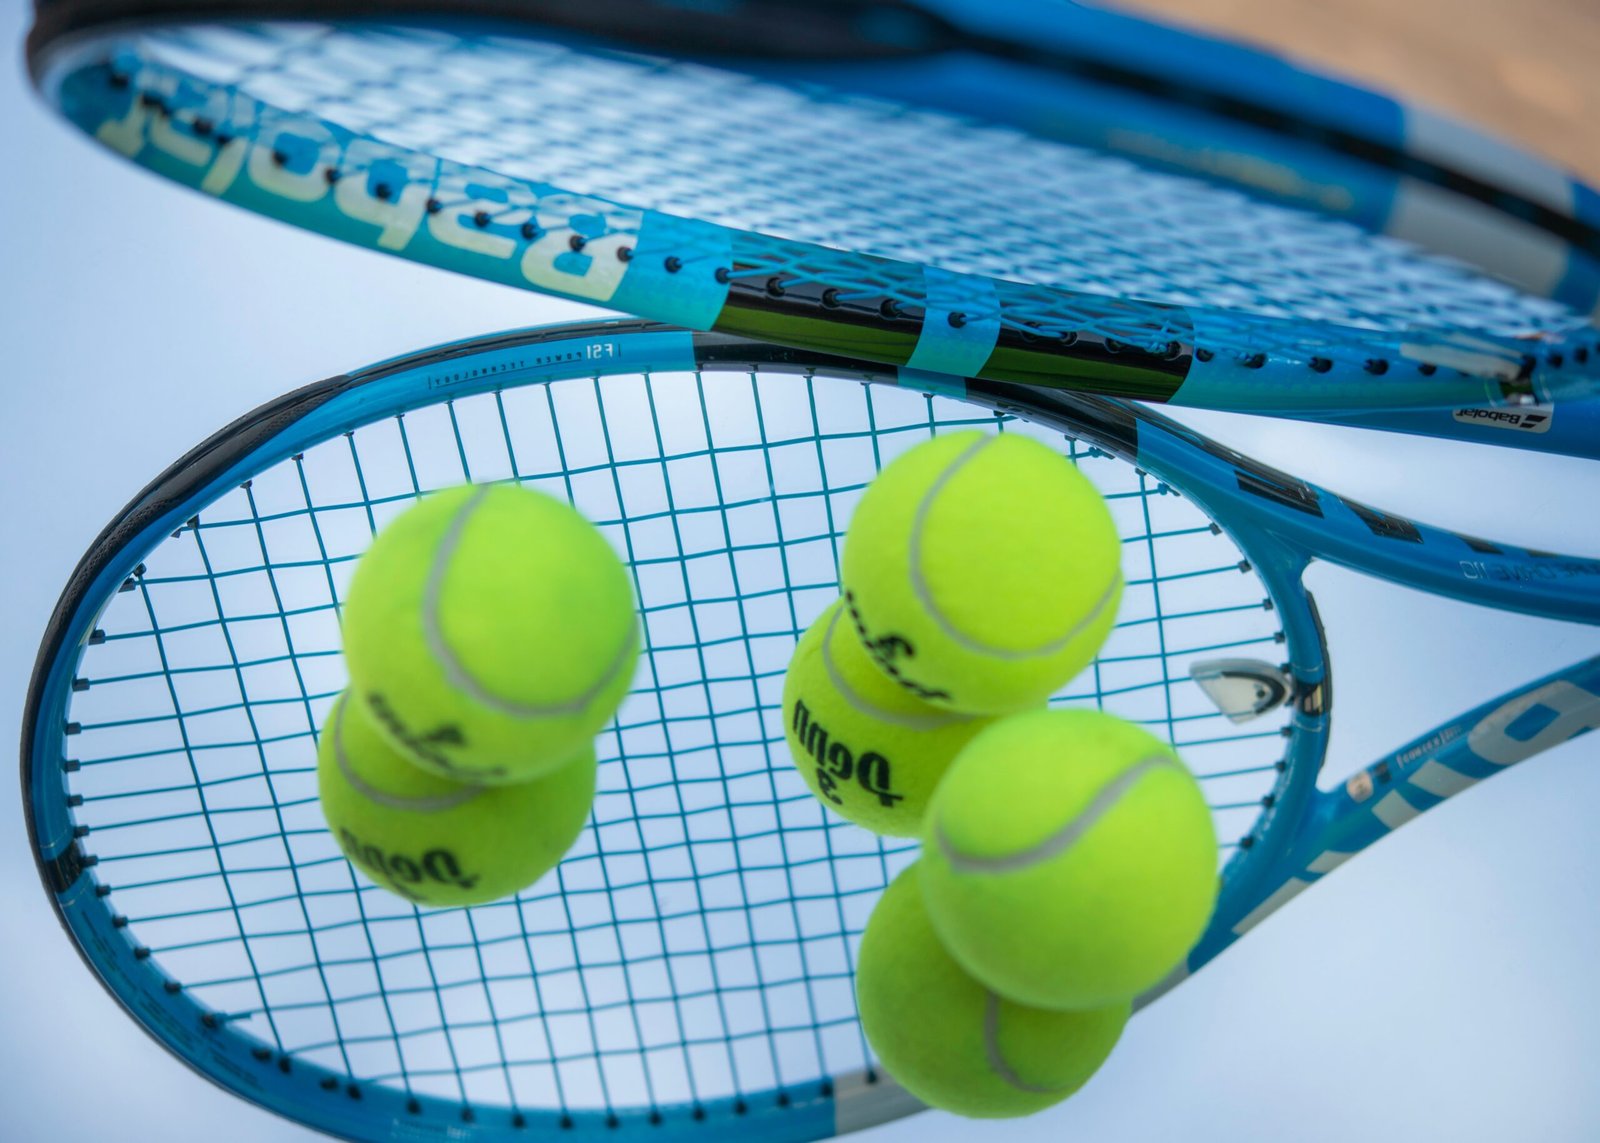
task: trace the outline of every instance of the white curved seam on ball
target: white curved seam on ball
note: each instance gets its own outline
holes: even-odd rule
[[[1059,1089],[1055,1087],[1031,1084],[1022,1079],[1011,1067],[1004,1057],[999,1044],[999,1027],[1001,998],[995,992],[987,991],[983,1025],[983,1036],[985,1052],[990,1069],[1005,1083],[1021,1091],[1047,1095],[1056,1094]]]
[[[935,834],[941,851],[955,873],[1002,874],[1016,872],[1035,864],[1053,859],[1068,849],[1103,817],[1132,786],[1147,773],[1160,768],[1181,767],[1181,763],[1166,755],[1154,755],[1143,759],[1106,784],[1083,811],[1034,846],[1013,853],[990,857],[965,854],[951,841],[941,822],[935,823]]]
[[[960,630],[941,612],[922,574],[921,535],[932,504],[946,483],[981,450],[1001,438],[995,436],[976,442],[955,459],[937,478],[919,503],[914,515],[908,547],[909,562],[908,575],[913,594],[924,610],[950,639],[969,652],[1003,660],[1016,661],[1050,656],[1061,652],[1076,638],[1098,621],[1119,592],[1123,582],[1121,570],[1117,568],[1110,582],[1088,614],[1057,639],[1038,648],[1019,650],[987,645]]]
[[[345,751],[342,733],[346,702],[341,701],[334,714],[332,727],[334,754],[341,774],[349,786],[364,798],[385,808],[422,813],[441,812],[459,807],[481,795],[483,789],[470,787],[431,797],[407,797],[391,794],[371,785],[356,772]]]
[[[466,694],[469,699],[499,714],[521,719],[578,715],[584,712],[592,701],[610,685],[633,653],[638,634],[636,625],[630,623],[628,635],[606,669],[589,689],[566,701],[544,704],[519,702],[494,694],[471,675],[450,648],[440,628],[438,612],[443,579],[454,551],[459,545],[467,518],[488,493],[488,486],[479,486],[451,521],[430,567],[422,601],[422,624],[425,641],[430,652],[441,666],[450,684]]]
[[[954,713],[932,713],[921,716],[891,712],[877,707],[852,687],[835,665],[830,649],[835,630],[844,609],[840,608],[833,615],[823,636],[821,654],[826,673],[836,692],[855,710],[864,716],[911,730],[930,731],[971,721],[969,717]]]

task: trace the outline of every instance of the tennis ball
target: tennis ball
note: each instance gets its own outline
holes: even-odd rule
[[[1131,723],[1094,710],[1053,709],[1027,713],[998,721],[974,738],[947,773],[926,814],[922,885],[933,924],[953,956],[983,984],[1021,1003],[1050,1008],[1090,1008],[1132,998],[1165,978],[1197,943],[1213,909],[1218,882],[1217,845],[1212,816],[1197,783],[1168,745]]]
[[[614,714],[631,681],[640,646],[629,575],[600,533],[570,506],[543,494],[508,485],[468,486],[429,495],[385,526],[358,563],[343,610],[344,650],[354,696],[383,735],[415,764],[460,781],[495,785],[538,777],[591,750],[594,736]]]
[[[881,667],[921,700],[972,714],[1006,714],[1040,704],[1093,659],[1112,627],[1121,593],[1120,539],[1102,496],[1071,463],[1043,444],[1019,435],[971,431],[942,435],[920,444],[886,466],[858,503],[844,543],[841,572],[843,594],[859,636]]]
[[[930,706],[918,700],[877,669],[851,629],[838,600],[811,625],[799,641],[785,677],[782,706],[787,741],[794,764],[814,794],[842,816],[880,834],[909,837],[918,835],[928,800],[956,753],[990,721]]]
[[[324,817],[347,858],[379,885],[413,902],[437,907],[480,904],[508,896],[534,883],[557,864],[579,835],[593,804],[596,769],[593,753],[585,754],[546,776],[515,786],[478,787],[462,785],[422,770],[394,751],[345,694],[335,703],[319,738],[318,787]]]
[[[870,917],[860,945],[856,982],[858,1009],[868,1041],[890,1075],[915,1096],[931,1106],[972,1117],[1009,1117],[1033,1113],[1063,1100],[1084,1085],[1111,1053],[1132,1010],[1127,1000],[1091,1010],[1067,1012],[1028,1007],[997,995],[966,973],[940,944],[927,914],[919,881],[919,863],[906,868],[888,887]]]

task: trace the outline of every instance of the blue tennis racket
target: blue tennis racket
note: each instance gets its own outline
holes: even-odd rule
[[[649,323],[609,322],[513,332],[440,347],[301,389],[248,415],[191,451],[135,498],[98,538],[69,582],[46,632],[27,703],[21,763],[31,841],[60,918],[93,972],[151,1036],[211,1081],[294,1120],[347,1139],[827,1138],[913,1111],[918,1105],[878,1070],[857,1022],[851,981],[857,940],[880,890],[916,853],[914,843],[877,837],[826,812],[787,759],[778,696],[796,636],[838,594],[837,551],[854,502],[883,463],[932,434],[971,428],[1030,434],[1062,450],[1106,495],[1123,538],[1126,596],[1102,656],[1053,702],[1107,707],[1171,740],[1203,784],[1222,839],[1222,890],[1213,926],[1163,991],[1208,962],[1282,903],[1406,821],[1529,756],[1600,725],[1600,655],[1514,688],[1319,790],[1334,694],[1321,622],[1301,575],[1316,560],[1479,606],[1572,621],[1580,645],[1600,622],[1600,558],[1533,551],[1419,525],[1262,466],[1134,403],[1007,383],[930,375]],[[602,528],[632,569],[648,647],[631,695],[598,740],[599,790],[591,822],[559,869],[514,899],[472,909],[422,910],[373,886],[347,864],[316,807],[314,732],[345,683],[337,615],[354,563],[377,528],[425,491],[466,481],[518,481],[569,499]]]
[[[476,3],[268,0],[39,0],[29,56],[40,90],[73,122],[111,149],[179,183],[312,231],[494,281],[596,303],[644,317],[909,368],[1200,406],[1277,413],[1592,455],[1600,438],[1600,345],[1590,319],[1600,301],[1600,208],[1593,192],[1545,164],[1448,122],[1246,50],[1054,0],[744,0],[701,6],[666,0],[480,0]]]

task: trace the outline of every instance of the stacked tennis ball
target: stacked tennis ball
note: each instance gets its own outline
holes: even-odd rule
[[[1020,435],[958,432],[928,440],[890,463],[865,492],[845,537],[840,598],[802,636],[784,682],[783,715],[791,754],[808,787],[835,812],[878,833],[923,838],[923,857],[889,885],[862,934],[857,973],[858,1008],[867,1037],[891,1076],[928,1104],[970,1116],[1016,1116],[1049,1107],[1079,1089],[1108,1057],[1138,995],[1172,972],[1197,941],[1214,905],[1216,848],[1211,816],[1195,781],[1168,746],[1138,727],[1095,710],[1050,709],[1045,701],[1094,658],[1112,627],[1121,592],[1120,543],[1108,508],[1092,484],[1054,450]]]
[[[318,781],[323,814],[346,856],[377,883],[413,902],[441,907],[479,904],[513,894],[552,869],[580,832],[593,804],[596,770],[593,738],[615,712],[628,689],[640,650],[629,574],[600,533],[567,503],[518,486],[468,486],[431,494],[384,526],[356,568],[343,609],[344,651],[352,683],[334,705],[319,736]]]

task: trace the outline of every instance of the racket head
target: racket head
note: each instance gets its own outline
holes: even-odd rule
[[[1236,136],[1243,96],[1221,97],[1201,82],[1231,51],[1215,47],[1209,69],[1162,72],[1168,49],[1087,57],[1088,46],[1140,40],[1132,24],[1101,24],[1074,7],[1049,5],[974,26],[974,11],[846,3],[814,32],[837,46],[817,59],[777,61],[751,31],[787,5],[737,5],[711,21],[742,54],[674,63],[630,53],[681,46],[670,36],[658,44],[660,7],[644,2],[552,17],[549,5],[490,5],[478,11],[513,23],[430,19],[424,7],[328,9],[351,23],[294,24],[295,5],[139,8],[147,23],[106,22],[116,7],[46,6],[31,45],[40,87],[72,121],[111,147],[175,180],[314,231],[469,274],[667,320],[903,366],[1201,405],[1322,415],[1362,408],[1444,408],[1575,399],[1592,393],[1600,359],[1588,317],[1600,296],[1599,248],[1581,187],[1446,131],[1451,147],[1397,147],[1375,111],[1291,130],[1292,114],[1252,124],[1239,158],[1202,184],[1154,168],[1202,169],[1198,140]],[[1154,138],[1195,142],[1138,163],[1078,143],[1147,153]],[[1252,181],[1274,183],[1294,210],[1237,192]],[[890,34],[867,18],[891,12],[925,30]],[[1556,437],[1489,433],[1484,439],[1559,448]],[[1038,48],[1008,81],[994,73],[1028,42]],[[1130,84],[1149,123],[1127,132]],[[1263,61],[1261,84],[1291,81],[1284,65]],[[966,52],[934,51],[955,28]],[[1334,135],[1343,142],[1308,156],[1305,148]],[[1442,430],[1472,436],[1478,426],[1450,421]],[[1492,187],[1476,176],[1493,167],[1505,176]],[[1074,41],[1081,20],[1100,32]],[[1261,156],[1283,144],[1277,168]],[[1439,253],[1383,238],[1389,232]]]
[[[1203,779],[1226,845],[1225,911],[1276,842],[1262,805],[1306,796],[1319,761],[1326,713],[1276,711],[1248,724],[1231,724],[1185,673],[1194,657],[1288,658],[1312,676],[1323,659],[1313,610],[1288,559],[1252,560],[1155,469],[1131,464],[1147,413],[1075,397],[1020,422],[1014,386],[928,396],[874,367],[637,323],[605,323],[476,339],[397,360],[291,394],[215,435],[150,485],[96,542],[64,593],[39,656],[23,738],[23,778],[34,850],[65,927],[103,983],[156,1038],[210,1079],[283,1115],[351,1139],[448,1129],[464,1138],[510,1139],[537,1127],[598,1134],[713,1129],[735,1138],[826,1138],[918,1107],[875,1069],[854,1018],[850,957],[878,890],[916,854],[914,842],[877,838],[825,813],[786,760],[776,699],[798,631],[837,594],[836,555],[849,505],[881,462],[931,432],[974,426],[1034,433],[1064,449],[1107,491],[1127,537],[1128,603],[1109,649],[1062,701],[1102,702],[1176,740]],[[342,686],[335,600],[372,528],[426,487],[514,476],[575,499],[629,559],[645,616],[649,667],[601,744],[596,815],[560,870],[510,903],[422,913],[354,877],[316,815],[312,731]]]

